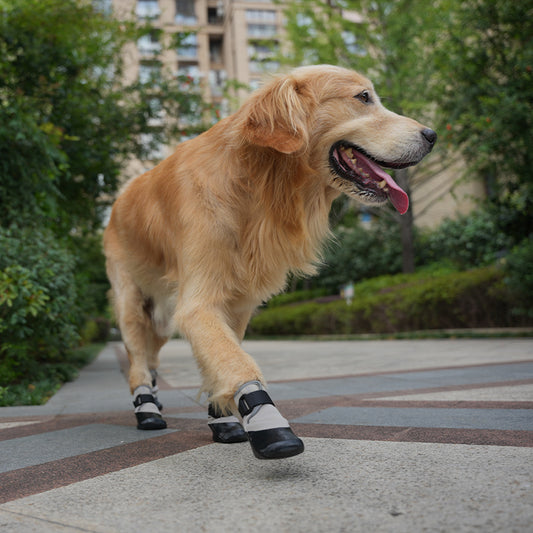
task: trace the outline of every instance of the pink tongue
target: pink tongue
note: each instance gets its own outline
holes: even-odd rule
[[[397,211],[402,215],[407,212],[409,205],[409,200],[408,196],[402,188],[398,186],[391,176],[378,165],[358,152],[353,149],[353,155],[357,161],[356,166],[358,170],[370,175],[373,181],[379,184],[382,180],[386,181],[388,190],[387,193],[389,199]]]
[[[381,171],[380,177],[386,180],[388,187],[388,192],[387,192],[389,199],[397,211],[402,215],[406,213],[409,207],[409,197],[402,188],[398,186],[391,176],[381,169],[379,166],[375,165],[375,167]]]

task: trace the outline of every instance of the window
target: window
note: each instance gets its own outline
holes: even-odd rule
[[[274,46],[269,46],[265,44],[255,43],[250,43],[248,47],[248,55],[251,59],[258,60],[263,60],[272,57],[274,52]]]
[[[158,0],[137,0],[136,12],[138,19],[153,19],[159,17],[160,11]]]
[[[261,43],[250,43],[248,47],[248,55],[250,59],[249,68],[251,73],[256,74],[275,71],[279,69],[279,62],[274,60],[276,46],[274,42],[271,46]]]
[[[209,47],[210,63],[222,63],[222,40],[217,39],[213,39],[209,41]]]
[[[275,37],[277,33],[277,29],[276,25],[264,24],[248,24],[248,36],[254,38],[270,38]]]
[[[194,0],[176,0],[176,11],[175,20],[176,24],[185,25],[197,25],[197,19],[195,11],[195,5]]]
[[[96,11],[97,11],[106,15],[110,15],[112,12],[112,0],[93,0],[93,5]]]
[[[143,84],[152,83],[155,85],[160,75],[160,64],[155,62],[153,63],[141,63],[139,66],[139,82]]]
[[[158,35],[154,33],[149,33],[151,34],[143,35],[137,42],[137,46],[139,51],[141,55],[157,55],[161,50],[161,44],[159,41]]]
[[[180,45],[177,50],[178,56],[184,58],[196,58],[198,51],[198,42],[196,34],[193,33],[186,36],[181,40]]]
[[[223,92],[226,80],[226,71],[222,70],[210,70],[209,75],[209,84],[212,96],[218,97],[223,95]]]
[[[213,25],[220,25],[224,23],[223,9],[218,7],[208,7],[208,24]]]
[[[159,99],[154,97],[149,100],[148,104],[150,111],[151,116],[148,121],[148,125],[152,127],[157,127],[162,126],[164,117],[164,112],[161,103]]]
[[[190,78],[193,81],[198,81],[201,76],[201,71],[197,65],[180,65],[178,68],[178,76]]]
[[[313,22],[312,18],[308,15],[306,15],[302,13],[297,13],[296,16],[296,22],[297,26],[302,27],[312,26]]]
[[[249,62],[249,68],[251,73],[256,74],[268,72],[276,72],[280,66],[279,62],[275,61],[253,61],[253,60]]]
[[[246,21],[251,22],[268,23],[275,24],[276,20],[276,12],[269,10],[253,10],[249,9],[251,10],[246,10]]]

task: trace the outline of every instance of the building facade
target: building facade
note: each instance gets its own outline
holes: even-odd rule
[[[273,59],[272,47],[276,48],[282,28],[282,5],[265,0],[113,0],[113,10],[116,17],[130,20],[149,21],[158,31],[141,39],[127,51],[127,78],[144,80],[149,79],[154,70],[163,69],[172,74],[179,74],[202,80],[207,101],[220,102],[227,79],[254,89],[266,72],[276,71],[279,66]],[[190,32],[185,38],[175,39],[184,33]]]

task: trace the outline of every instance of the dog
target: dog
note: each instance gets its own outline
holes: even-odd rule
[[[305,447],[270,399],[259,366],[240,346],[249,320],[256,307],[284,288],[288,274],[312,275],[320,261],[321,247],[329,235],[328,214],[333,200],[342,193],[372,207],[389,201],[402,214],[408,210],[409,198],[383,168],[400,169],[416,164],[433,149],[437,136],[432,129],[385,109],[369,80],[354,71],[334,66],[322,65],[298,68],[286,75],[279,75],[253,94],[239,110],[197,137],[179,144],[175,152],[148,172],[130,181],[116,199],[104,237],[107,273],[112,286],[114,308],[130,363],[129,381],[138,428],[150,430],[166,428],[157,394],[156,374],[159,350],[176,330],[190,342],[203,379],[202,390],[209,394],[208,423],[216,442],[249,441],[256,458],[273,459],[298,455]]]

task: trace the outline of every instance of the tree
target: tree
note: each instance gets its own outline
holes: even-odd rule
[[[469,171],[483,177],[488,185],[489,197],[496,216],[507,233],[514,235],[517,242],[533,233],[533,59],[533,1],[512,2],[501,0],[441,0],[438,7],[442,8],[444,27],[432,46],[431,59],[435,64],[440,76],[434,78],[431,85],[432,93],[438,102],[439,117],[446,133],[446,141],[460,149],[469,165]]]
[[[183,119],[190,134],[205,128],[214,109],[203,101],[201,87],[188,78],[157,75],[143,83],[124,84],[123,78],[123,47],[154,29],[147,25],[140,27],[114,19],[94,7],[99,4],[86,0],[0,0],[0,384],[56,373],[54,365],[67,362],[79,337],[78,332],[89,314],[102,313],[105,305],[105,278],[99,233],[104,212],[119,184],[119,176],[126,162],[133,156],[143,157],[158,143],[166,143],[181,131]]]
[[[440,30],[441,14],[432,3],[419,0],[343,0],[338,2],[315,0],[298,0],[290,3],[286,11],[289,46],[283,53],[284,61],[295,64],[308,63],[329,63],[338,64],[366,73],[374,82],[386,106],[398,113],[413,116],[422,121],[431,122],[433,107],[427,88],[434,74],[429,61],[428,39]],[[409,209],[406,215],[401,216],[391,210],[374,211],[375,213],[395,220],[399,227],[402,244],[403,269],[406,273],[414,271],[413,209]],[[433,178],[434,170],[425,164],[418,168],[395,171],[394,175],[400,186],[409,194],[413,175],[417,172],[417,182]],[[442,168],[442,158],[433,153],[431,157]],[[421,176],[424,167],[427,171]]]
[[[141,156],[151,149],[150,143],[168,143],[179,129],[178,117],[188,120],[190,130],[206,129],[202,119],[208,106],[203,102],[200,89],[190,79],[159,76],[144,83],[125,85],[122,81],[124,44],[154,30],[148,26],[141,27],[115,20],[99,10],[89,0],[18,0],[14,2],[0,0],[0,219],[4,226],[26,214],[31,221],[42,215],[47,226],[55,225],[57,234],[65,234],[76,228],[92,229],[99,226],[104,206],[117,188],[120,173],[125,163],[132,155]],[[150,125],[161,114],[170,117],[155,128]]]

